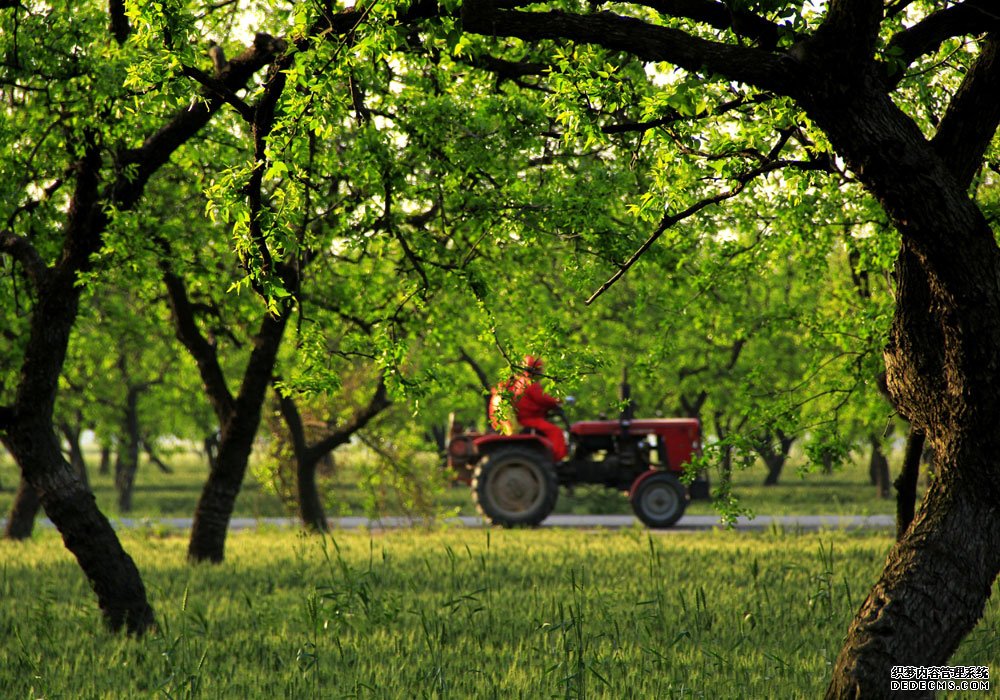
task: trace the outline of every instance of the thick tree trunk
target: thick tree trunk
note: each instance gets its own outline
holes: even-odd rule
[[[133,633],[142,633],[154,624],[153,610],[148,603],[144,586],[135,564],[122,547],[111,525],[98,509],[93,495],[61,455],[55,434],[44,420],[23,421],[8,436],[8,443],[32,486],[37,493],[47,515],[62,535],[66,547],[72,552],[91,583],[106,623],[113,630],[124,628]]]
[[[54,277],[33,311],[31,327],[15,403],[14,419],[7,428],[4,441],[21,469],[25,484],[24,490],[33,489],[46,513],[63,537],[66,547],[73,553],[95,591],[106,623],[112,629],[125,628],[133,633],[142,633],[154,623],[153,611],[148,602],[141,577],[133,561],[123,549],[110,523],[98,509],[93,495],[62,455],[55,432],[52,417],[57,385],[71,329],[76,316],[79,293],[75,274]]]
[[[826,698],[883,698],[896,696],[891,689],[891,668],[898,665],[923,666],[945,666],[953,652],[981,617],[1000,565],[996,544],[1000,539],[1000,507],[991,493],[985,492],[962,478],[936,482],[927,495],[920,513],[889,555],[882,576],[869,595],[850,628],[847,641],[839,657]],[[922,697],[908,692],[905,697]]]
[[[899,412],[924,433],[939,457],[939,475],[912,524],[890,554],[882,575],[854,620],[835,667],[827,698],[879,698],[892,696],[889,676],[894,665],[943,665],[979,619],[1000,567],[1000,494],[994,466],[999,447],[995,421],[1000,412],[1000,373],[995,348],[1000,346],[1000,260],[994,233],[966,191],[973,173],[965,151],[955,149],[956,131],[967,134],[970,145],[989,143],[977,136],[975,120],[982,118],[987,136],[995,131],[995,107],[947,113],[932,144],[892,101],[876,71],[831,62],[837,42],[830,36],[815,44],[817,62],[807,64],[814,75],[801,101],[852,170],[880,202],[901,234],[902,242],[896,269],[896,311],[885,355],[887,387]],[[996,87],[989,86],[983,93],[994,106]],[[983,55],[987,61],[995,60],[995,41]]]
[[[5,530],[5,539],[22,540],[30,538],[33,532],[33,528],[37,515],[41,508],[41,503],[35,490],[27,481],[22,478],[9,513]]]

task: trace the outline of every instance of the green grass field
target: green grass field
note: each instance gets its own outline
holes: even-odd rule
[[[787,467],[779,486],[763,487],[764,469],[760,468],[737,472],[734,477],[735,491],[742,505],[757,515],[853,515],[894,514],[895,500],[879,499],[860,460],[828,474],[804,472],[800,455]],[[191,517],[207,473],[207,465],[203,456],[192,452],[183,452],[167,457],[174,474],[163,474],[152,465],[143,463],[137,476],[132,517]],[[370,495],[358,487],[357,455],[339,453],[336,476],[328,494],[328,515],[371,515]],[[555,511],[563,513],[630,513],[629,505],[621,493],[599,487],[579,487],[571,494],[562,489]],[[278,517],[290,514],[275,496],[266,493],[248,472],[236,506],[236,517]],[[93,465],[90,470],[90,479],[100,507],[110,517],[119,517],[112,475],[101,475]],[[17,483],[17,469],[5,453],[0,453],[0,517],[8,511]],[[442,509],[457,510],[464,515],[475,515],[475,510],[467,486],[458,485],[445,490],[438,500]],[[690,504],[688,513],[707,514],[716,512],[710,502],[697,501]],[[385,515],[400,514],[390,505]],[[96,455],[90,455],[90,464],[97,465]]]
[[[808,698],[821,696],[849,619],[878,573],[890,542],[884,535],[747,533],[728,532],[662,537],[638,529],[610,532],[443,529],[380,534],[340,533],[328,539],[275,531],[232,533],[224,565],[191,567],[185,563],[185,538],[123,532],[124,543],[141,568],[160,622],[159,630],[138,641],[100,632],[96,604],[79,570],[55,535],[48,531],[25,543],[1,542],[0,687],[8,698],[585,698]],[[1000,611],[994,595],[984,619],[951,662],[955,664],[995,664],[1000,652]]]

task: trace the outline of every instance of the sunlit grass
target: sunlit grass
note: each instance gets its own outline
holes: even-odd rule
[[[284,532],[233,533],[224,565],[189,567],[183,537],[158,538],[123,532],[124,544],[141,568],[160,622],[159,631],[137,642],[101,632],[95,604],[81,573],[56,536],[46,533],[27,543],[1,543],[0,684],[6,697],[403,698],[541,698],[552,697],[667,698],[817,697],[822,693],[848,622],[879,571],[891,540],[884,536],[837,533],[749,535],[729,532],[660,536],[638,529],[601,533],[557,530],[513,531],[448,529],[434,532],[340,533],[325,539]],[[952,662],[985,665],[996,659],[1000,617],[994,597],[983,621]]]

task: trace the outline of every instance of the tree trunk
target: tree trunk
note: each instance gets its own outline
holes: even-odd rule
[[[87,467],[80,441],[82,430],[80,427],[82,420],[78,412],[76,424],[64,423],[60,424],[60,430],[67,443],[69,450],[69,461],[71,466],[80,477],[84,484],[89,488],[89,480],[87,471]]]
[[[123,549],[111,525],[97,507],[93,495],[61,453],[52,418],[57,386],[70,333],[77,311],[79,290],[73,274],[54,278],[32,312],[31,327],[15,403],[14,419],[6,429],[5,443],[21,469],[24,481],[22,503],[30,506],[30,490],[34,491],[46,513],[63,537],[65,545],[74,555],[94,589],[106,623],[113,631],[125,627],[129,632],[140,634],[155,623],[141,577],[133,561]]]
[[[809,110],[859,178],[877,196],[903,237],[896,268],[896,310],[885,354],[887,385],[895,405],[916,430],[924,432],[939,458],[939,473],[909,529],[891,551],[881,577],[853,621],[835,667],[827,698],[890,698],[890,672],[894,665],[944,665],[981,616],[1000,566],[1000,522],[996,505],[1000,500],[994,465],[999,448],[995,419],[1000,413],[1000,372],[994,352],[1000,344],[1000,257],[992,230],[966,190],[969,181],[956,179],[962,165],[950,163],[950,153],[940,153],[884,94],[869,91],[877,79],[864,77],[819,110]]]
[[[286,308],[280,317],[266,316],[254,340],[254,348],[245,372],[239,395],[229,403],[221,395],[214,403],[221,406],[229,404],[225,411],[228,415],[223,422],[217,456],[196,507],[188,552],[189,560],[197,561],[223,562],[226,536],[236,499],[240,491],[261,417],[261,411],[289,314]],[[221,370],[216,366],[210,370],[217,378],[221,378]],[[200,365],[204,362],[212,363],[209,358],[196,359]]]
[[[138,402],[141,391],[136,387],[129,387],[126,398],[125,413],[119,443],[119,449],[115,469],[115,483],[118,496],[118,504],[120,512],[127,513],[131,511],[134,485],[138,467],[141,438],[139,427]]]
[[[950,484],[934,483],[917,518],[889,554],[883,573],[855,618],[837,662],[827,698],[883,698],[895,696],[890,687],[890,671],[895,665],[944,666],[959,644],[980,619],[1000,564],[995,543],[1000,541],[1000,520],[997,516],[996,500],[963,478],[953,478]],[[918,695],[907,693],[906,697],[933,697],[933,693]]]
[[[349,441],[352,436],[367,425],[370,421],[390,405],[383,377],[380,374],[376,390],[367,405],[357,410],[348,422],[341,426],[312,446],[308,445],[307,438],[301,415],[293,398],[278,392],[279,403],[283,417],[292,439],[294,456],[296,461],[297,488],[300,518],[306,528],[318,532],[327,532],[328,523],[316,480],[317,465],[322,458],[331,454],[333,450]]]
[[[99,467],[99,474],[104,475],[110,474],[112,450],[111,446],[107,444],[101,444],[101,453]]]
[[[307,529],[317,532],[327,532],[329,527],[323,504],[317,485],[316,476],[317,460],[305,457],[297,460],[297,469],[296,469],[300,519]]]
[[[74,555],[90,581],[107,624],[113,631],[125,627],[130,633],[141,633],[154,624],[153,610],[148,603],[144,586],[135,564],[122,547],[111,525],[98,509],[93,495],[62,456],[54,433],[44,420],[21,421],[17,429],[8,435],[8,442],[29,482],[34,488],[48,516],[62,535],[65,545]]]
[[[889,466],[888,461],[881,449],[881,441],[878,435],[873,434],[869,436],[871,449],[869,468],[869,474],[872,482],[875,487],[879,498],[885,499],[890,497],[890,483]]]
[[[778,450],[774,449],[773,439],[770,435],[762,442],[757,451],[765,463],[768,473],[763,483],[764,486],[770,486],[777,485],[784,467],[787,461],[790,450],[796,438],[787,435],[779,429],[774,436],[778,441]]]
[[[34,488],[29,485],[27,481],[22,478],[9,513],[5,530],[5,539],[24,540],[30,538],[33,532],[33,528],[36,518],[41,507],[41,503]]]
[[[911,428],[907,440],[901,472],[895,483],[895,487],[897,491],[897,540],[900,540],[912,522],[915,510],[917,485],[922,452],[925,439],[923,432]]]

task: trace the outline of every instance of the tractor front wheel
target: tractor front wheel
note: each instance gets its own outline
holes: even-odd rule
[[[493,524],[506,527],[523,526],[535,526],[542,522],[554,509],[558,494],[558,481],[553,464],[539,451],[521,448],[507,448],[494,451],[478,466],[473,477],[472,490],[474,500],[480,513]]]
[[[631,505],[636,516],[647,526],[654,529],[670,527],[676,523],[684,513],[687,503],[687,495],[684,487],[676,476],[666,472],[659,471],[641,476],[631,495]]]

